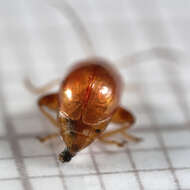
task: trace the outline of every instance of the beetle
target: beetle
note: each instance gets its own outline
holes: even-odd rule
[[[56,128],[57,126],[59,132],[43,137],[37,137],[42,143],[54,137],[61,136],[66,145],[64,151],[59,154],[59,160],[62,162],[67,162],[80,151],[85,148],[97,139],[104,143],[116,145],[120,147],[124,146],[126,141],[119,142],[114,140],[108,140],[107,138],[119,133],[128,141],[139,142],[141,139],[137,137],[130,135],[125,131],[135,123],[135,118],[131,112],[120,106],[121,93],[122,89],[122,83],[121,78],[114,68],[106,60],[99,58],[93,58],[79,61],[76,65],[61,82],[59,90],[57,93],[48,94],[39,98],[38,105],[41,111],[50,121]],[[120,128],[106,132],[104,131],[111,122],[119,124]],[[35,89],[31,84],[27,84],[29,89],[35,91],[45,91],[52,87],[52,82],[44,88],[40,89]],[[46,108],[47,108],[57,113],[57,118],[54,118]]]
[[[25,85],[31,92],[38,93],[43,93],[47,91],[56,84],[61,84],[58,92],[45,95],[39,98],[38,105],[41,111],[58,130],[58,133],[51,134],[44,137],[38,137],[41,143],[60,135],[65,143],[66,147],[59,155],[59,160],[62,162],[68,162],[79,152],[98,139],[99,140],[104,143],[111,144],[121,147],[128,141],[136,142],[140,142],[142,139],[127,133],[127,131],[135,122],[135,118],[132,113],[121,106],[120,102],[122,91],[122,81],[120,76],[107,60],[96,57],[95,50],[91,41],[88,37],[88,33],[72,7],[66,2],[62,0],[60,4],[54,3],[55,2],[49,4],[58,10],[71,21],[71,23],[79,37],[84,50],[88,53],[91,58],[79,61],[75,65],[65,78],[60,83],[60,80],[54,80],[40,88],[34,87],[29,80],[25,80]],[[167,60],[172,61],[176,59],[176,52],[171,49],[163,48],[158,47],[138,53],[128,57],[129,61],[149,59],[153,56],[161,57]],[[106,138],[114,136],[114,135],[120,133],[126,140],[119,142],[115,140],[109,140]],[[110,123],[115,123],[119,125],[119,128],[111,131],[105,132],[106,129]],[[55,118],[45,109],[47,108],[57,114],[57,118]],[[125,57],[125,64],[127,61]]]

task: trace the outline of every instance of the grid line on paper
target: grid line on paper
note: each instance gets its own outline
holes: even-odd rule
[[[53,157],[55,161],[56,166],[58,169],[59,175],[58,176],[60,177],[62,184],[64,190],[67,190],[67,186],[65,182],[63,173],[62,172],[59,164],[57,159],[57,155],[53,154],[49,157]],[[53,153],[54,151],[54,147],[52,143],[50,143],[50,147],[52,151]],[[44,130],[47,131],[47,127],[45,126],[44,125]],[[47,157],[47,156],[48,155],[44,156]],[[38,156],[37,156],[38,158],[40,157]],[[30,155],[29,157],[31,157]]]
[[[152,124],[148,127],[145,125],[141,125],[141,128],[135,128],[131,129],[136,133],[140,133],[143,132],[148,133],[152,133],[154,131],[160,131],[164,132],[171,131],[171,127],[172,128],[172,132],[187,131],[189,131],[189,125],[190,123],[188,122],[186,123],[179,124],[167,125],[160,125],[158,124],[154,129]],[[43,133],[39,132],[41,133],[37,133],[29,134],[31,133],[21,134],[15,134],[16,138],[32,138],[38,135],[44,135],[44,133]],[[3,140],[5,139],[5,136],[0,136],[0,139]],[[181,126],[182,125],[184,126]]]
[[[142,105],[142,110],[144,110],[147,115],[148,115],[153,126],[153,128],[155,128],[154,126],[154,122],[156,126],[156,118],[155,120],[153,114],[150,113],[153,113],[153,109],[152,111],[150,107],[146,102],[146,97],[143,90],[141,89],[143,88],[138,88],[140,89],[137,89],[141,97],[141,103],[142,101],[141,107]],[[160,135],[158,130],[156,134],[156,132],[154,132],[156,136],[158,142],[162,151],[164,154],[166,160],[168,164],[171,169],[170,170],[174,179],[175,182],[178,188],[179,189],[180,189],[178,180],[177,180],[176,176],[173,171],[173,168],[170,166],[172,166],[168,155],[165,147],[164,146],[163,140]],[[139,12],[137,11],[135,10],[135,12]],[[141,178],[139,178],[140,180],[141,182]],[[138,176],[138,173],[137,174]]]
[[[160,148],[163,153],[164,153],[165,157],[165,158],[167,161],[170,169],[169,169],[171,172],[174,178],[174,180],[179,190],[180,190],[179,183],[176,176],[175,175],[173,171],[173,168],[171,162],[167,153],[167,151],[164,145],[163,140],[161,137],[160,132],[161,131],[154,131],[155,134],[160,145]],[[138,92],[140,93],[142,99],[143,105],[143,107],[145,111],[149,116],[151,120],[153,129],[153,131],[156,125],[156,119],[154,119],[154,116],[150,113],[153,113],[153,111],[150,106],[146,103],[146,99],[143,91]],[[155,126],[154,124],[155,122]]]
[[[166,62],[165,64],[165,68],[163,64],[160,65],[160,69],[161,67],[163,71],[165,76],[166,76],[166,83],[172,90],[175,95],[177,105],[182,108],[184,114],[187,121],[187,115],[188,115],[185,111],[185,110],[187,111],[186,107],[184,107],[184,105],[181,100],[182,100],[182,96],[180,96],[180,94],[181,88],[178,87],[178,84],[174,86],[173,83],[173,81],[171,81],[170,76],[171,75],[169,71]],[[161,134],[158,130],[156,134],[156,131],[155,134],[157,137],[159,143],[169,166],[170,168],[170,170],[176,185],[179,190],[181,189],[179,182],[179,181],[175,172],[173,166],[169,157],[167,148],[166,148]],[[146,103],[146,97],[143,92],[141,92],[142,96],[142,99],[145,99],[145,103],[144,106],[145,110],[148,114],[150,117],[152,124],[157,121],[156,120],[154,117],[153,112],[150,105]],[[163,19],[160,19],[160,22],[156,24],[160,26],[160,29],[159,34],[160,32],[162,39],[163,37],[166,41],[169,39],[169,35],[166,36],[165,27]],[[158,9],[154,11],[157,12],[159,12],[160,17],[162,17]],[[150,36],[152,35],[146,36],[148,38],[152,37]],[[180,89],[180,91],[178,90]],[[156,123],[155,124],[156,126]]]
[[[134,162],[129,148],[127,148],[126,152],[128,156],[133,169],[135,176],[139,186],[140,190],[144,190],[144,189],[143,185],[139,176],[138,169],[137,171],[136,166]]]
[[[142,148],[130,149],[130,152],[145,152],[158,151],[162,151],[162,148],[158,147],[154,147],[152,148]],[[49,157],[53,157],[57,155],[55,154],[49,154],[43,155],[37,154],[39,155],[32,155],[22,156],[22,158],[32,158]],[[170,146],[172,147],[166,147],[167,150],[189,150],[190,148],[189,146],[180,146],[176,147]],[[128,149],[128,147],[126,147],[127,150],[116,150],[112,152],[119,153],[124,153],[129,150]],[[0,158],[0,160],[14,159],[12,158],[14,157],[2,157],[4,158]],[[99,151],[93,151],[93,155],[96,154],[96,155],[101,154],[103,153]],[[105,150],[105,154],[106,152],[108,153],[112,151],[109,151]],[[87,155],[90,153],[79,153],[82,154],[87,154]],[[35,138],[35,136],[31,136],[30,138]]]
[[[161,169],[157,168],[159,169],[141,169],[122,171],[106,172],[99,172],[100,175],[103,175],[118,174],[132,173],[139,172],[157,172],[168,171],[172,169],[170,168],[165,168]],[[66,175],[63,177],[68,178],[81,177],[87,176],[91,175],[89,176],[97,176],[97,173],[95,172],[96,173],[80,174]],[[47,178],[60,177],[62,177],[61,175],[47,175],[45,176],[29,176],[28,179]],[[7,180],[5,181],[21,179],[21,177],[13,177],[11,178],[0,178],[0,182],[1,181]],[[190,167],[186,168],[174,168],[173,167],[174,171],[179,171],[190,170]]]
[[[6,138],[10,143],[13,153],[13,158],[15,162],[16,166],[20,176],[20,179],[24,188],[24,189],[31,190],[32,190],[32,188],[28,178],[25,166],[23,161],[21,152],[20,148],[18,144],[18,140],[16,137],[14,129],[7,114],[5,104],[2,102],[5,102],[3,91],[3,89],[1,86],[0,90],[0,94],[1,110],[3,113],[3,120],[5,124],[7,132]],[[0,73],[2,73],[1,69],[0,68]],[[2,82],[3,82],[1,77],[0,80]]]
[[[173,166],[169,157],[167,148],[165,146],[162,135],[159,132],[159,137],[162,148],[163,146],[163,151],[166,159],[168,163],[171,168],[171,170],[170,170],[173,176],[178,189],[180,190],[181,188],[179,182],[179,181],[175,172],[173,168]],[[176,100],[177,106],[178,104],[181,108],[182,106],[182,111],[183,109],[183,105],[180,100],[181,100],[179,94],[178,95],[178,90],[174,87],[172,81],[170,79],[170,72],[169,74],[168,69],[166,65],[165,66],[164,68],[162,65],[162,68],[163,72],[167,71],[165,75],[169,76],[167,78],[167,82],[169,86],[174,90],[172,91],[176,93],[173,94],[176,94]],[[188,114],[184,113],[185,116]]]
[[[168,153],[163,141],[162,137],[160,133],[160,131],[154,131],[154,130],[156,127],[156,119],[154,118],[153,111],[149,105],[149,104],[146,103],[146,96],[143,90],[139,89],[138,89],[141,96],[141,101],[143,102],[142,105],[143,109],[148,115],[151,121],[153,129],[154,132],[160,145],[160,148],[164,154],[166,160],[168,164],[170,169],[169,169],[171,172],[175,182],[179,190],[181,189],[179,183],[179,182],[176,175],[175,176],[174,170],[172,166],[172,164],[169,158]]]
[[[179,190],[181,189],[177,178],[173,170],[173,168],[171,162],[169,158],[168,153],[165,146],[164,147],[164,143],[160,133],[160,131],[156,131],[154,132],[160,145],[160,147],[162,151],[164,154],[166,160],[168,164],[170,169],[169,169],[171,172],[174,179],[174,181],[176,184]],[[153,131],[156,125],[156,119],[154,118],[153,111],[149,105],[149,104],[146,103],[146,97],[144,92],[140,90],[140,92],[143,104],[143,107],[145,111],[148,115],[151,121],[153,127]]]
[[[99,171],[97,163],[94,157],[94,153],[92,152],[91,148],[89,148],[90,154],[93,162],[94,168],[95,166],[96,173],[98,177],[100,185],[102,189],[103,190],[105,190],[105,186],[102,178],[102,175],[100,175],[100,171]]]
[[[178,189],[180,190],[181,188],[179,182],[179,180],[178,180],[173,168],[171,161],[169,157],[168,152],[164,144],[163,139],[160,133],[161,132],[155,132],[155,134],[157,137],[159,143],[164,154],[166,160],[170,168],[171,173],[174,179],[175,183],[176,184]],[[156,120],[153,115],[154,114],[150,114],[154,112],[153,111],[149,105],[145,103],[144,107],[146,111],[150,117],[150,118],[153,124],[154,122],[156,126]],[[167,75],[167,80],[166,78],[168,86],[171,87],[171,86],[173,87],[169,81],[168,77]],[[161,28],[163,28],[162,26],[161,24]],[[161,67],[163,68],[163,66],[159,66]],[[141,97],[145,97],[144,95]],[[163,69],[164,71],[165,69],[165,68]],[[178,98],[178,96],[175,97]],[[179,103],[179,102],[180,101],[176,102]]]
[[[161,68],[162,66],[162,71],[165,72],[166,77],[167,75],[167,80],[166,82],[168,85],[172,90],[175,97],[176,102],[177,104],[181,109],[186,120],[188,121],[188,115],[186,107],[182,101],[184,97],[182,97],[180,92],[181,92],[182,89],[179,86],[179,82],[174,86],[173,84],[173,80],[172,80],[170,71],[167,64],[163,65],[162,63]],[[171,168],[171,172],[173,176],[178,189],[180,190],[181,188],[179,181],[175,172],[173,168],[173,167],[172,163],[168,154],[168,151],[166,147],[165,146],[162,135],[159,132],[160,142],[161,140],[161,145],[163,148],[164,153],[167,161],[169,165]],[[161,29],[161,33],[168,39],[166,40],[170,40],[170,38],[166,30],[166,25],[161,16],[161,23],[160,21]],[[171,68],[173,72],[172,75],[173,76],[175,72],[175,68],[172,67],[172,69],[170,66],[170,70]],[[177,74],[176,76],[176,80],[179,81],[178,77],[177,79]]]

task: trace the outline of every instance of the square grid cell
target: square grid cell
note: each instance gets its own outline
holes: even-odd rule
[[[55,159],[52,157],[37,157],[33,158],[26,158],[25,157],[24,162],[28,176],[34,176],[38,177],[43,176],[51,176],[58,175],[59,173],[56,163]]]
[[[42,190],[42,189],[46,190],[50,190],[54,189],[55,190],[59,190],[63,189],[63,186],[62,179],[58,177],[49,177],[45,178],[41,178],[31,179],[30,181],[32,185],[33,189],[38,190]]]
[[[3,158],[8,158],[13,157],[13,155],[11,147],[9,142],[4,140],[0,140],[0,159]]]
[[[127,154],[124,152],[117,152],[115,153],[110,153],[106,154],[104,153],[95,155],[95,158],[97,162],[98,166],[100,172],[120,172],[130,170],[132,170],[132,167]],[[106,163],[105,161],[106,159]]]
[[[12,120],[14,127],[15,130],[17,134],[26,134],[35,135],[33,134],[37,135],[40,134],[44,132],[44,128],[41,122],[41,118],[40,120],[39,116],[31,114],[31,115],[26,114],[26,116],[19,116],[19,119],[14,119]],[[37,113],[39,113],[38,111]]]
[[[101,185],[100,184],[97,176],[79,176],[77,177],[69,177],[65,179],[67,188],[69,189],[78,190],[78,189],[81,185],[83,189],[86,190],[90,189],[94,190],[98,190],[101,189]]]
[[[180,170],[176,171],[177,178],[179,179],[179,182],[182,188],[185,189],[189,189],[190,185],[189,175],[190,171],[190,169],[186,169],[188,170]]]
[[[155,171],[153,172],[140,172],[140,178],[143,184],[143,185],[146,190],[173,190],[177,188],[173,180],[171,173],[167,171]]]
[[[11,159],[7,159],[5,160],[0,160],[0,179],[16,178],[19,177],[19,173],[16,167],[15,161]]]
[[[117,189],[122,190],[131,189],[140,190],[138,183],[134,174],[135,173],[123,173],[119,174],[113,174],[103,175],[103,177],[102,177],[105,182],[105,189],[108,190],[113,190]],[[112,180],[109,179],[112,178]]]
[[[24,190],[24,189],[20,180],[4,180],[6,181],[1,181],[0,184],[3,188],[3,189],[8,190],[12,190],[14,187],[14,190]]]
[[[132,154],[134,162],[136,166],[137,170],[144,170],[159,169],[163,169],[168,168],[168,165],[163,153],[164,152],[158,151],[147,151],[143,152],[139,151],[140,152],[133,152]]]
[[[169,152],[169,156],[172,164],[174,168],[189,168],[190,164],[190,160],[188,159],[190,155],[190,149],[179,149],[175,150],[170,150]]]
[[[23,156],[46,156],[46,155],[48,156],[53,154],[53,152],[52,152],[50,144],[48,144],[44,145],[44,144],[39,142],[36,138],[34,138],[30,137],[32,138],[27,138],[19,140],[19,144],[21,149],[21,152]]]
[[[60,162],[60,167],[63,174],[66,175],[74,175],[91,174],[95,174],[96,172],[96,170],[93,163],[91,156],[88,154],[82,154],[77,156],[72,159],[72,162],[68,163],[69,164],[62,165]]]
[[[163,135],[164,142],[167,147],[184,147],[188,148],[190,145],[190,140],[189,142],[190,137],[190,133],[189,130],[185,130],[177,131],[179,130],[175,131],[176,130],[172,131],[172,128],[171,131],[163,132],[162,133],[162,137]]]

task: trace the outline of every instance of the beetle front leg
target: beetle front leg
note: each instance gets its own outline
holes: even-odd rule
[[[58,127],[57,120],[54,118],[52,118],[54,117],[43,108],[46,107],[51,110],[57,112],[58,106],[58,94],[56,93],[52,94],[51,94],[43,96],[38,100],[38,105],[40,109],[40,110],[49,120],[54,126]]]
[[[58,133],[52,133],[54,134],[50,134],[46,136],[42,137],[37,137],[38,140],[43,143],[49,140],[57,137],[60,136]]]
[[[56,93],[52,94],[51,94],[43,96],[41,98],[40,97],[38,101],[38,105],[40,109],[40,110],[49,120],[54,126],[58,127],[58,125],[57,121],[49,112],[44,109],[44,107],[46,107],[51,110],[57,112],[58,106],[58,94]],[[37,139],[41,142],[46,142],[48,140],[56,137],[59,136],[57,133],[53,133],[53,134],[48,135],[44,137],[37,137]]]

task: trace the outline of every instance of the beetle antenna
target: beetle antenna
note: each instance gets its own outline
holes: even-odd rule
[[[185,53],[177,49],[171,48],[159,47],[156,47],[146,50],[134,53],[134,54],[120,58],[117,62],[120,66],[126,66],[135,65],[135,64],[149,60],[154,60],[155,58],[160,59],[166,60],[170,62],[174,62],[177,63],[181,61],[183,58],[183,62],[185,61],[186,63],[185,57],[186,57]]]
[[[63,0],[46,0],[51,7],[55,8],[67,18],[71,23],[71,24],[74,29],[74,30],[78,36],[85,51],[89,56],[95,56],[95,50],[91,40],[86,29],[81,20],[74,9],[65,1]]]
[[[24,80],[24,84],[25,86],[28,90],[29,91],[34,94],[38,94],[37,95],[45,93],[49,90],[53,88],[54,86],[58,85],[61,81],[61,79],[60,78],[53,80],[46,84],[40,87],[38,87],[34,86],[32,82],[31,82],[29,78],[25,78]]]

